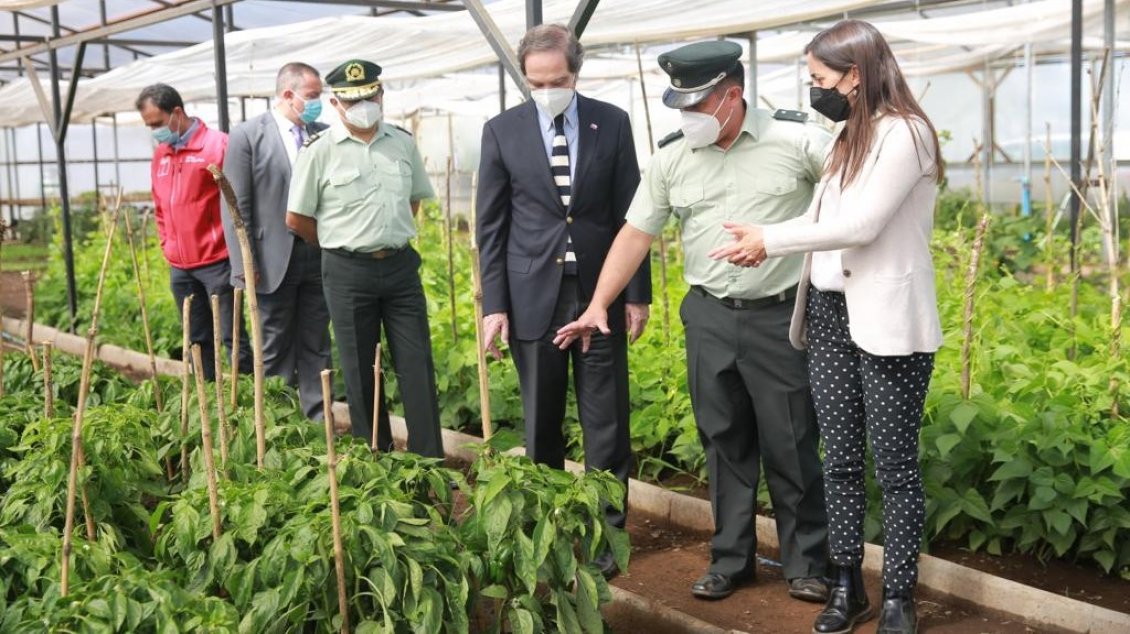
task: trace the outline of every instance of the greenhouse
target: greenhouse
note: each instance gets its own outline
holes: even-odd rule
[[[1130,326],[1124,316],[1130,283],[1130,113],[1122,89],[1130,73],[1130,0],[89,0],[0,0],[0,548],[0,632],[1070,632],[1130,632]]]

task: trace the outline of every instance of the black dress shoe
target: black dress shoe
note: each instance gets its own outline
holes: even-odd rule
[[[879,622],[876,634],[915,634],[917,630],[917,624],[915,604],[912,593],[908,591],[898,592],[884,588],[884,597],[879,616]]]
[[[744,579],[735,578],[721,573],[709,572],[697,580],[692,586],[692,593],[696,598],[711,600],[717,600],[725,598],[731,595]]]
[[[592,562],[598,569],[602,575],[606,580],[610,580],[618,575],[620,571],[616,563],[613,555],[610,551],[606,550],[596,557]]]
[[[828,589],[827,585],[823,579],[819,577],[808,577],[806,578],[796,578],[788,580],[789,594],[792,598],[800,600],[818,603],[826,602],[828,598]]]
[[[869,619],[874,615],[864,588],[861,567],[857,565],[849,567],[838,567],[835,585],[831,588],[825,608],[816,618],[813,629],[813,634],[849,634],[853,629],[855,624]]]

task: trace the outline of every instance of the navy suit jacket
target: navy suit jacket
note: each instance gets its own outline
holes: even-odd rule
[[[534,102],[528,101],[489,120],[484,126],[476,203],[478,243],[483,296],[483,315],[507,311],[512,335],[521,340],[535,340],[547,335],[561,285],[567,237],[571,235],[577,262],[579,287],[585,300],[591,299],[601,269],[641,179],[628,115],[618,107],[578,94],[578,154],[569,208],[563,205],[552,177]],[[625,330],[624,303],[651,303],[650,263],[645,259],[625,290],[609,308],[609,326],[615,333]]]

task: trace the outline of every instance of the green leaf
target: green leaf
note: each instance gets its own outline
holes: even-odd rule
[[[1032,467],[1026,458],[1021,457],[1003,464],[995,470],[993,474],[989,477],[989,481],[1000,481],[1020,478],[1027,479],[1032,472]]]
[[[488,539],[488,546],[491,551],[497,550],[511,527],[510,525],[512,506],[510,499],[506,496],[501,496],[496,498],[492,504],[483,507],[486,518],[485,527]]]
[[[587,568],[577,568],[577,613],[582,629],[590,634],[603,634],[603,622],[600,614],[598,594],[595,580]]]
[[[993,519],[988,507],[983,497],[974,488],[969,488],[961,495],[961,509],[966,515],[990,525],[993,524]]]
[[[502,600],[508,599],[509,594],[505,587],[501,585],[495,584],[486,587],[479,591],[481,595],[487,597]]]
[[[947,434],[944,434],[938,437],[935,442],[939,452],[939,457],[946,458],[955,446],[956,447],[962,440],[962,436],[958,434],[951,433]]]
[[[509,618],[512,634],[534,634],[534,622],[533,615],[527,610],[523,608],[511,608],[509,611]]]
[[[978,411],[977,407],[972,403],[967,401],[958,404],[950,414],[950,420],[962,435],[964,435],[971,422],[976,418]]]
[[[528,593],[532,595],[536,589],[538,577],[538,565],[535,561],[534,552],[534,541],[518,529],[514,534],[514,554],[515,572],[525,586]]]

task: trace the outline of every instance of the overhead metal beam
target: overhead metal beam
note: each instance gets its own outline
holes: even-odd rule
[[[500,62],[524,96],[529,99],[529,88],[514,52],[480,0],[464,0],[464,4],[498,58]]]
[[[528,30],[543,23],[543,9],[541,0],[525,0],[526,14],[526,26]]]
[[[39,17],[35,15],[20,11],[13,11],[13,13],[19,16],[48,26],[52,26],[52,22]],[[151,56],[150,53],[126,46],[120,46],[118,47],[137,55]],[[60,30],[65,31],[69,34],[74,34],[79,32],[79,30],[60,24]]]
[[[1070,261],[1070,269],[1073,275],[1078,269],[1077,252],[1076,246],[1078,239],[1078,222],[1080,207],[1079,193],[1082,187],[1081,176],[1082,65],[1082,33],[1083,13],[1082,0],[1072,0],[1071,40],[1070,99],[1070,176],[1072,183],[1070,199],[1070,236],[1071,240]]]
[[[53,103],[54,133],[60,202],[62,215],[64,256],[71,332],[75,329],[77,317],[77,300],[74,267],[73,238],[65,146],[65,139],[67,124],[73,101],[77,78],[72,74],[70,90],[68,92],[68,103],[65,108],[61,102],[60,79],[58,71],[57,49],[51,47],[49,54]],[[51,10],[52,33],[55,38],[60,36],[59,10],[57,5],[52,5]],[[80,68],[86,45],[80,40],[76,60],[75,69]]]
[[[0,62],[45,52],[133,30],[204,10],[237,2],[239,0],[183,0],[166,7],[161,7],[138,12],[115,20],[104,26],[98,26],[76,31],[66,36],[56,36],[47,41],[0,54]],[[137,52],[147,55],[143,50]]]
[[[573,32],[576,38],[580,39],[599,3],[599,0],[580,0],[568,24],[568,28]]]
[[[191,12],[190,17],[196,18],[210,23],[212,19],[211,20],[210,14],[203,11],[192,13]],[[167,0],[148,0],[165,8],[175,6],[175,2],[171,2]],[[241,30],[237,27],[233,26],[231,30]]]
[[[220,131],[227,133],[230,128],[230,122],[228,108],[225,37],[223,12],[217,0],[213,0],[212,18],[214,59],[216,91],[216,101],[218,113],[218,123]]]
[[[390,9],[397,11],[433,11],[454,12],[466,10],[463,4],[434,0],[329,0],[328,4]],[[310,0],[274,0],[280,2],[298,2],[309,5]]]

